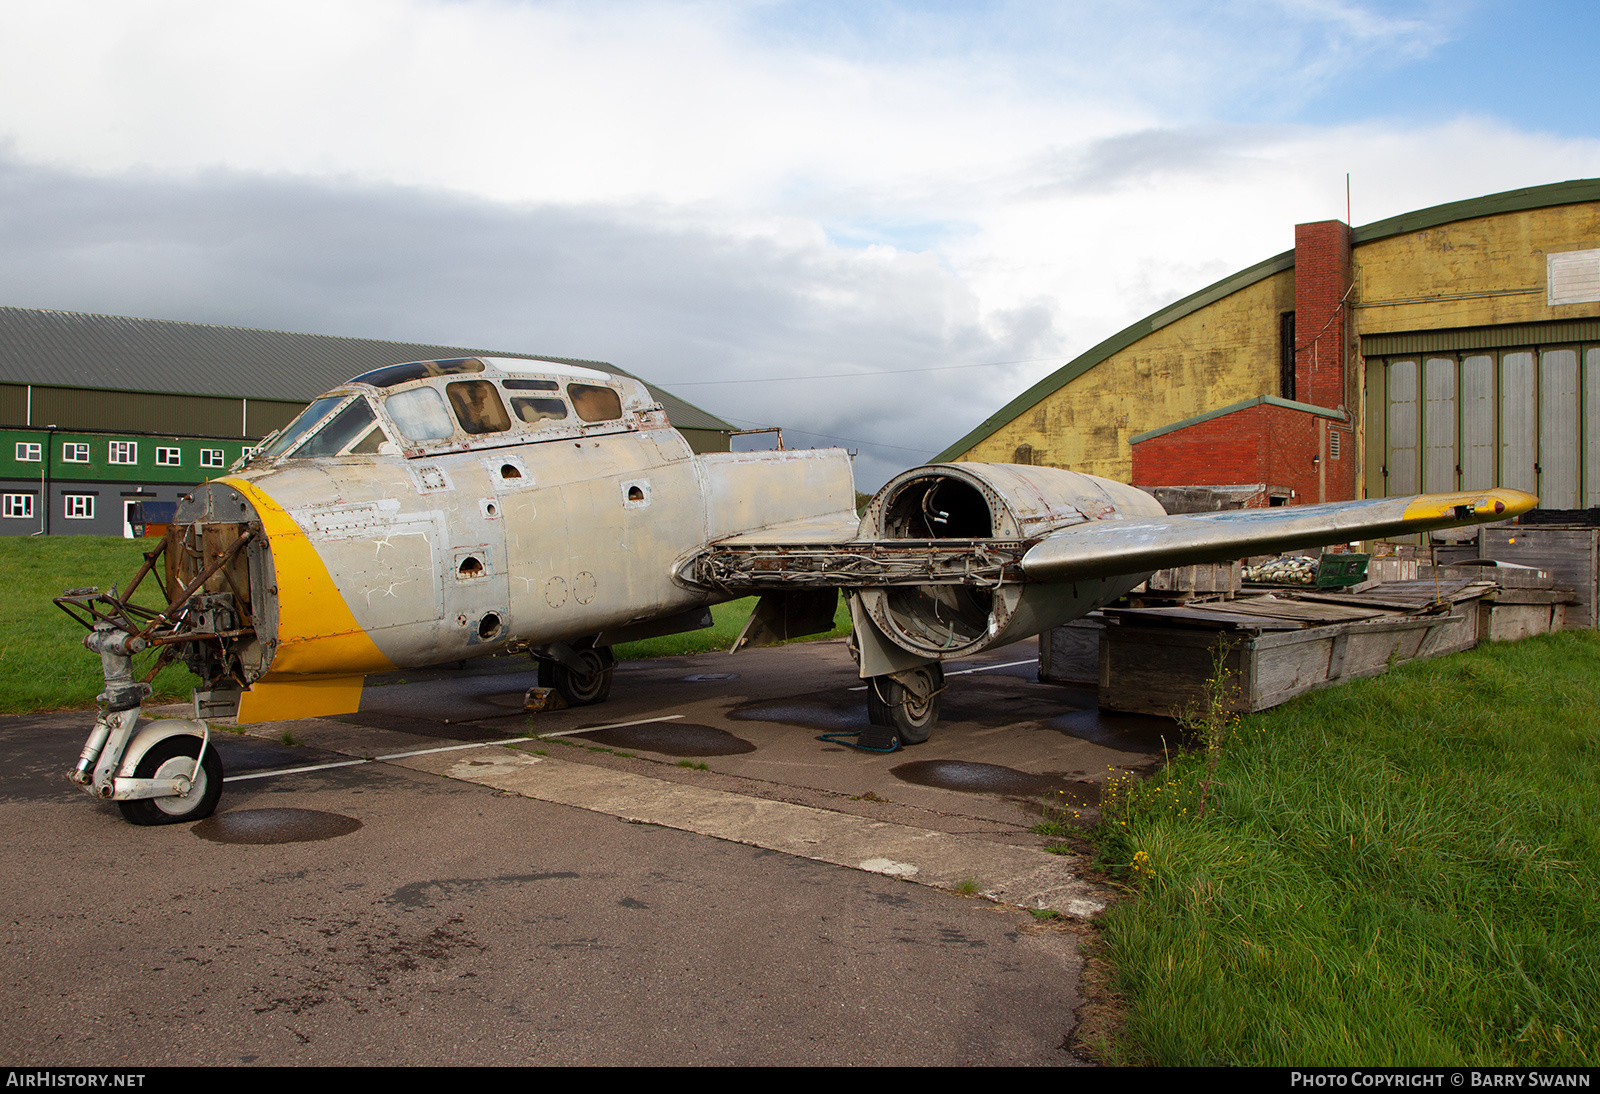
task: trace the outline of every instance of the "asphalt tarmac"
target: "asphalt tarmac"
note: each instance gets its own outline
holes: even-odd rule
[[[529,716],[519,706],[534,677],[527,663],[504,659],[369,680],[361,714],[215,732],[229,782],[211,821],[140,830],[64,780],[93,716],[82,711],[0,719],[0,816],[8,831],[0,1053],[7,1064],[137,1067],[170,1064],[1077,1064],[1070,1042],[1081,1011],[1081,926],[1110,896],[1030,830],[1044,807],[1089,818],[1106,775],[1156,763],[1171,723],[1096,715],[1091,692],[1036,683],[1031,642],[953,665],[941,725],[928,744],[881,756],[816,738],[863,727],[866,700],[841,642],[620,664],[607,704]]]

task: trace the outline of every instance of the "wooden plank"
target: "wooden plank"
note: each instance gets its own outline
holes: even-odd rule
[[[1435,583],[1431,581],[1391,582],[1365,592],[1355,594],[1335,593],[1299,593],[1301,599],[1373,607],[1384,607],[1400,610],[1415,610],[1442,599],[1454,603],[1485,595],[1495,588],[1495,584],[1490,580],[1475,577],[1470,579],[1456,579]]]
[[[1103,614],[1109,619],[1114,619],[1123,625],[1142,626],[1146,625],[1159,626],[1185,625],[1211,630],[1220,629],[1238,630],[1245,629],[1298,629],[1302,624],[1295,620],[1276,619],[1210,608],[1171,607],[1167,608],[1103,609]]]
[[[1287,601],[1270,598],[1242,599],[1231,602],[1226,610],[1238,614],[1293,620],[1309,624],[1355,621],[1389,615],[1389,611],[1380,608],[1294,600]]]

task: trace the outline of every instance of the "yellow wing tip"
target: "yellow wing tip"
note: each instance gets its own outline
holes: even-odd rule
[[[1537,497],[1523,491],[1507,488],[1493,488],[1482,492],[1429,495],[1419,497],[1406,506],[1403,517],[1405,523],[1436,524],[1440,522],[1483,523],[1513,518],[1533,509],[1538,503]]]

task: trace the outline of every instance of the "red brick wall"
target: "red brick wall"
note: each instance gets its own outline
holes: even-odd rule
[[[1350,284],[1350,228],[1341,221],[1325,221],[1295,226],[1295,280],[1296,400],[1333,409],[1345,404],[1345,371],[1347,358],[1347,310],[1343,307]]]
[[[1229,485],[1258,483],[1291,488],[1295,493],[1291,505],[1354,499],[1355,471],[1353,434],[1346,425],[1306,412],[1263,403],[1132,444],[1133,484],[1139,487]],[[1325,449],[1327,428],[1343,428],[1340,460],[1330,460]]]

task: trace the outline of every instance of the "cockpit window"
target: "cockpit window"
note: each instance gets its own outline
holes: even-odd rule
[[[559,392],[559,384],[552,380],[508,378],[503,381],[504,388],[513,391],[536,391]]]
[[[596,422],[616,420],[622,417],[620,398],[613,388],[585,384],[571,383],[568,387],[568,392],[578,416],[585,422]]]
[[[470,434],[502,432],[510,429],[510,420],[496,387],[487,380],[450,382],[446,389],[450,402],[463,429]]]
[[[376,428],[376,420],[372,409],[364,398],[357,398],[341,411],[329,419],[303,444],[294,451],[290,458],[310,458],[340,455],[351,448],[360,448],[362,444],[371,441],[371,451],[375,451],[382,438],[381,431]]]
[[[437,391],[431,387],[424,386],[385,396],[384,409],[397,428],[406,439],[414,443],[447,439],[454,434],[454,425]]]
[[[512,410],[523,423],[534,425],[549,421],[561,421],[568,417],[567,405],[559,398],[520,396],[511,396]]]
[[[257,458],[264,462],[276,458],[295,443],[348,395],[338,394],[321,397],[312,403],[281,432],[268,448],[259,453]]]
[[[432,377],[483,372],[484,367],[481,361],[473,358],[448,360],[402,363],[373,370],[355,377],[351,382],[368,384],[377,387],[391,387],[414,380]]]

